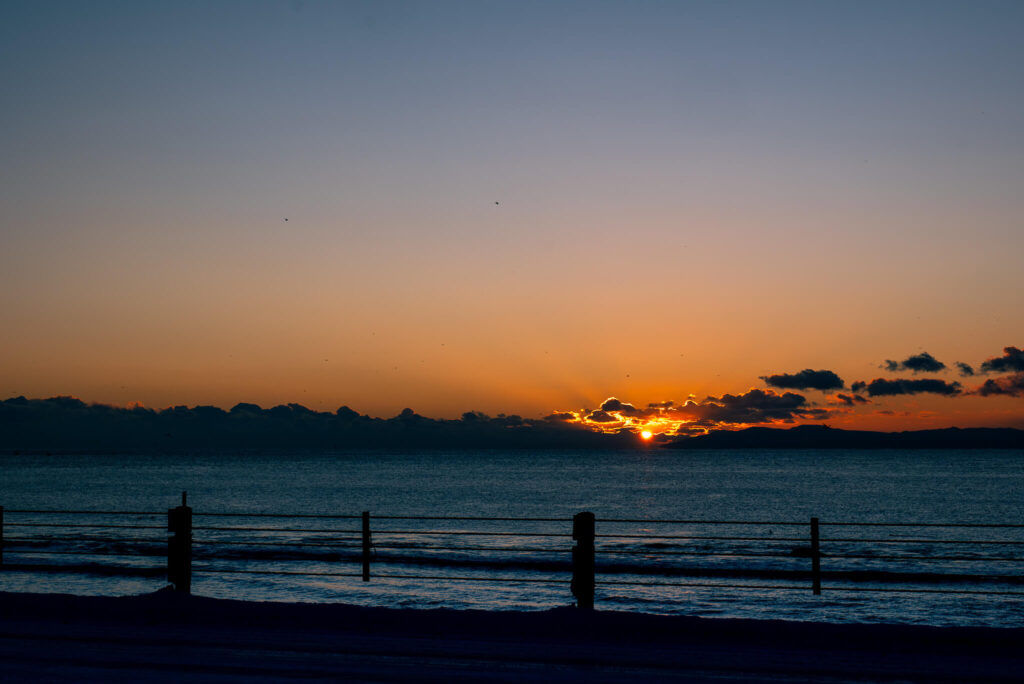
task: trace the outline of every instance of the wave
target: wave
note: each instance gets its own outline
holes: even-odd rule
[[[786,564],[741,564],[723,554],[715,565],[704,563],[596,562],[597,578],[623,579],[630,576],[669,579],[717,579],[779,581],[809,584],[813,578],[811,570]],[[499,554],[466,556],[444,551],[377,553],[371,556],[372,572],[385,573],[396,568],[425,568],[478,571],[485,574],[506,573],[527,575],[556,573],[568,579],[572,571],[571,559]],[[197,550],[192,558],[205,564],[217,563],[227,569],[266,567],[269,574],[279,570],[282,563],[295,564],[294,571],[324,572],[324,564],[346,569],[358,567],[362,558],[361,553],[278,548],[220,547]],[[990,567],[979,573],[936,571],[861,569],[823,569],[820,575],[822,582],[933,585],[1001,585],[1024,586],[1024,576],[990,572]],[[156,567],[90,560],[84,561],[71,554],[46,562],[40,562],[31,549],[8,549],[9,559],[0,567],[8,571],[45,572],[69,572],[96,575],[118,575],[152,577],[166,574],[166,566]],[[91,549],[82,551],[82,556],[133,558]],[[138,559],[156,558],[157,553],[135,555]]]
[[[774,581],[809,584],[812,580],[810,548],[790,537],[757,539],[658,538],[641,536],[599,539],[596,555],[596,573],[610,581],[708,579]],[[1024,559],[1024,547],[991,543],[980,552],[965,541],[931,550],[914,539],[890,539],[866,540],[857,547],[833,541],[822,555],[821,579],[825,582],[849,584],[980,585],[1023,586],[1024,576],[1015,573]],[[466,571],[472,574],[569,577],[571,573],[571,541],[552,536],[540,541],[505,537],[453,541],[446,533],[382,532],[372,547],[372,572],[383,574],[401,567],[410,572],[430,568],[448,572]],[[285,529],[254,538],[249,530],[205,533],[193,542],[193,558],[208,567],[250,571],[355,572],[362,560],[358,537],[333,533],[292,534]],[[167,557],[167,542],[159,538],[110,538],[100,533],[6,540],[7,560],[0,568],[42,572],[79,572],[92,575],[115,574],[157,576],[166,570],[148,567]],[[842,557],[847,552],[859,553],[858,557]]]
[[[148,578],[166,576],[167,572],[167,567],[140,567],[114,564],[92,563],[11,563],[6,561],[0,567],[4,572],[57,573],[69,573],[99,576],[146,577]]]

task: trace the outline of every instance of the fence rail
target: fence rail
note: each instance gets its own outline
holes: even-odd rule
[[[126,572],[152,575],[164,572],[176,591],[190,593],[194,576],[239,575],[467,583],[567,585],[579,608],[593,609],[598,588],[634,587],[721,590],[900,593],[1024,596],[1024,575],[1018,572],[1024,557],[1024,524],[874,522],[828,521],[768,521],[602,518],[585,511],[570,518],[544,517],[430,516],[194,512],[183,493],[181,504],[166,511],[0,509],[0,570],[35,572],[96,572],[121,566]],[[41,563],[40,558],[78,555],[89,560],[77,566]],[[309,558],[332,564],[329,569],[281,565]],[[166,569],[137,564],[159,556],[166,557]],[[949,564],[984,564],[980,571],[950,570]],[[452,573],[451,567],[487,571],[492,574]],[[127,566],[105,565],[96,559],[113,559],[132,563]],[[493,575],[502,570],[521,571],[519,576]],[[445,573],[422,571],[422,567],[447,568]],[[402,572],[411,565],[421,568],[421,572]],[[155,529],[168,532],[164,539],[152,533]],[[862,535],[842,533],[850,529],[864,530]],[[679,565],[688,559],[704,565]]]

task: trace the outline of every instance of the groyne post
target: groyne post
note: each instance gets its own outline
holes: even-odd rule
[[[573,532],[572,536],[576,543],[572,550],[572,563],[573,571],[571,585],[572,594],[576,599],[578,608],[592,610],[594,606],[595,584],[595,515],[590,512],[581,512],[574,515],[573,520]]]
[[[371,535],[370,524],[370,514],[367,510],[362,513],[362,581],[366,582],[370,581]]]
[[[171,534],[168,538],[168,580],[173,586],[176,591],[188,594],[191,588],[192,526],[192,510],[187,504],[187,492],[182,492],[182,505],[168,510],[168,530]]]
[[[820,541],[819,530],[819,519],[816,517],[811,517],[811,548],[812,570],[812,589],[814,595],[821,595]]]

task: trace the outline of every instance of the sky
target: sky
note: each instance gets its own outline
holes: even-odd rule
[[[439,419],[473,411],[583,420],[618,427],[651,419],[651,404],[685,406],[671,425],[718,422],[715,407],[757,409],[729,426],[789,420],[876,429],[1024,425],[1024,380],[1012,349],[1024,348],[1024,185],[1024,4],[1017,2],[286,2],[3,2],[0,21],[0,397],[69,395],[119,406],[298,404],[329,412],[344,404],[368,415],[393,416],[406,407]],[[831,371],[842,384],[825,389],[794,386],[812,376],[771,384],[764,379],[806,371]],[[928,370],[913,361],[925,353],[945,367]],[[943,383],[873,385],[874,380]]]

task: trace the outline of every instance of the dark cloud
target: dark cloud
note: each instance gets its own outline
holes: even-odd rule
[[[295,448],[358,449],[375,448],[427,449],[442,448],[621,448],[637,444],[635,436],[602,434],[581,426],[570,412],[564,420],[536,420],[501,414],[492,418],[481,412],[469,411],[458,420],[432,419],[407,408],[391,419],[369,417],[344,406],[333,413],[316,411],[294,402],[264,409],[255,404],[241,403],[226,411],[214,406],[176,406],[156,411],[136,406],[125,408],[83,402],[75,398],[27,399],[20,397],[0,401],[0,449],[64,450],[79,451],[130,449],[180,453],[182,449],[201,448],[291,449]]]
[[[336,410],[335,415],[342,420],[349,421],[357,419],[362,416],[357,412],[346,405],[343,405]]]
[[[957,382],[948,382],[938,379],[888,379],[878,378],[868,383],[861,381],[852,383],[851,388],[856,393],[866,391],[869,396],[884,396],[907,395],[923,393],[931,393],[949,396],[961,394],[962,386]]]
[[[1024,350],[1012,346],[1004,347],[1004,353],[1002,357],[996,357],[988,359],[981,364],[980,369],[983,372],[1003,373],[1008,372],[1024,372]]]
[[[970,377],[975,375],[975,371],[971,365],[964,362],[956,362],[955,364],[958,369],[961,376],[964,377]]]
[[[680,424],[673,434],[677,436],[686,436],[686,437],[706,434],[710,428],[714,428],[714,424],[710,422],[695,421],[695,422]]]
[[[568,412],[555,412],[546,416],[545,416],[543,420],[553,422],[557,422],[572,421],[576,419],[575,414]]]
[[[722,423],[765,423],[777,421],[790,422],[797,418],[812,417],[813,412],[804,396],[791,392],[778,394],[770,390],[753,389],[746,393],[739,395],[726,394],[719,398],[709,396],[701,402],[689,402],[674,409],[674,413],[692,419]]]
[[[819,370],[805,369],[795,374],[779,374],[760,377],[770,386],[783,389],[799,389],[803,390],[814,389],[821,390],[840,389],[844,388],[844,382],[838,375],[829,370]]]
[[[640,409],[631,404],[622,402],[616,398],[612,397],[603,402],[600,407],[600,411],[617,413],[623,416],[638,418],[643,418],[659,414],[659,408]]]
[[[498,414],[496,418],[489,419],[492,424],[501,425],[505,427],[510,427],[517,428],[526,426],[529,423],[520,416],[516,414]]]
[[[553,414],[570,423],[609,433],[614,429],[634,433],[641,429],[650,429],[656,434],[702,434],[721,425],[751,425],[781,422],[791,423],[797,420],[822,420],[834,414],[836,409],[815,407],[803,395],[792,392],[779,393],[773,390],[753,389],[745,393],[736,395],[708,396],[701,401],[692,396],[684,403],[665,401],[648,404],[647,408],[640,408],[613,397],[606,399],[598,408]]]
[[[612,397],[604,401],[600,406],[600,410],[605,411],[614,411],[621,410],[624,405],[621,401],[616,398]]]
[[[983,396],[1003,395],[1012,396],[1024,396],[1024,372],[1019,372],[1011,375],[996,379],[989,379],[974,392],[977,394]]]
[[[856,394],[851,395],[838,393],[829,398],[834,403],[849,406],[854,406],[857,404],[865,404],[872,403],[868,399]]]
[[[927,352],[923,352],[916,355],[912,355],[900,362],[886,359],[884,368],[888,371],[893,372],[903,370],[915,373],[924,372],[937,372],[943,370],[947,367],[945,363],[940,362]]]

